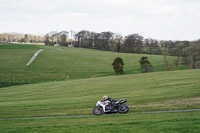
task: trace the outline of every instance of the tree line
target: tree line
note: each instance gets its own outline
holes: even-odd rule
[[[71,31],[72,32],[63,31],[58,33],[56,32],[51,32],[46,34],[45,37],[45,44],[48,45],[54,45],[57,37],[58,42],[61,46],[65,46],[72,45],[75,47],[77,47],[95,49],[109,51],[127,53],[150,54],[152,54],[163,55],[164,61],[164,65],[166,70],[176,70],[180,64],[188,65],[189,67],[193,69],[200,68],[200,40],[190,41],[182,41],[162,40],[158,40],[150,38],[144,38],[143,36],[136,33],[132,34],[130,34],[124,37],[120,34],[118,33],[114,33],[110,31],[98,33],[85,30],[83,30],[76,33]]]
[[[19,33],[1,33],[0,36],[0,42],[5,43],[44,43],[44,37],[40,35],[27,34]]]
[[[199,69],[200,67],[200,40],[195,40],[197,41],[174,41],[176,42],[170,41],[166,41],[162,43],[161,44],[161,48],[162,54],[164,58],[164,65],[167,71],[168,70],[176,70],[180,64],[183,64],[189,66],[189,68],[194,69]]]
[[[136,33],[128,35],[123,37],[120,33],[114,33],[110,31],[98,33],[84,30],[78,32],[72,31],[64,31],[58,32],[52,31],[48,33],[43,36],[38,36],[29,34],[11,33],[4,33],[0,34],[0,42],[12,42],[29,43],[27,42],[34,43],[42,43],[52,46],[56,43],[58,43],[62,46],[69,46],[85,48],[96,49],[108,51],[127,53],[151,54],[158,54],[163,55],[164,61],[164,65],[167,70],[176,70],[179,64],[183,64],[187,65],[191,68],[195,69],[200,67],[200,40],[190,41],[186,41],[158,40],[150,38],[144,38],[143,36]]]
[[[159,42],[155,39],[149,38],[145,38],[144,40],[144,37],[136,33],[128,35],[124,37],[120,34],[118,33],[114,33],[110,31],[98,33],[85,30],[83,30],[76,33],[74,31],[73,34],[67,31],[56,32],[54,31],[50,32],[45,35],[45,44],[53,46],[56,42],[56,38],[61,46],[65,46],[72,45],[75,47],[87,48],[94,49],[117,52],[132,53],[136,53],[157,54],[161,54],[161,50],[159,46]]]

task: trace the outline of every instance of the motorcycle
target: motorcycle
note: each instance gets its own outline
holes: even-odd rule
[[[104,113],[117,112],[123,114],[123,113],[127,113],[129,111],[129,107],[126,105],[122,103],[124,103],[128,101],[125,99],[120,99],[120,100],[116,102],[112,105],[110,101],[106,100],[107,101],[101,101],[103,100],[98,101],[95,108],[93,110],[93,114],[96,115],[102,115]]]

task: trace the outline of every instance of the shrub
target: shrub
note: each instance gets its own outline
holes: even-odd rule
[[[147,58],[149,57],[142,57],[139,62],[140,62],[141,67],[142,71],[142,72],[146,73],[149,72],[153,72],[153,69],[151,64],[148,60]]]
[[[115,59],[112,64],[113,66],[114,71],[115,70],[116,75],[120,74],[120,75],[124,74],[123,68],[124,64],[123,59],[119,57],[115,58]]]

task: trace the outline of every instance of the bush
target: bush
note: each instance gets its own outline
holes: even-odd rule
[[[114,71],[115,70],[116,75],[120,74],[120,75],[124,74],[123,68],[124,64],[123,59],[119,57],[115,58],[115,59],[112,64],[113,66]]]
[[[143,73],[152,72],[153,72],[153,69],[151,63],[149,62],[147,58],[149,57],[142,57],[139,62],[140,62],[141,68]]]

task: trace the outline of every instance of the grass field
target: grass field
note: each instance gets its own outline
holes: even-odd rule
[[[0,91],[0,118],[19,117],[46,116],[91,114],[92,114],[92,110],[98,100],[102,98],[102,96],[106,94],[115,99],[127,98],[128,102],[127,103],[130,108],[130,112],[161,110],[186,109],[196,108],[200,108],[200,84],[199,80],[200,76],[200,70],[183,70],[181,71],[163,72],[159,72],[142,74],[138,74],[119,76],[112,76],[99,78],[95,78],[63,81],[25,85],[1,88]]]
[[[14,86],[0,88],[0,119],[4,118],[5,120],[0,120],[0,132],[5,133],[16,132],[14,133],[29,132],[91,132],[164,132],[199,132],[200,128],[200,111],[172,113],[146,114],[140,112],[165,110],[195,109],[200,108],[200,70],[185,70],[164,72],[163,63],[163,57],[155,55],[129,54],[117,53],[77,48],[70,48],[60,47],[62,50],[55,49],[58,47],[23,45],[0,45],[0,78],[11,80],[36,80],[40,81],[57,80],[61,81],[44,82]],[[117,100],[124,97],[128,100],[127,104],[130,109],[129,113],[124,115],[117,114],[98,116],[93,116],[70,118],[23,119],[5,119],[8,118],[22,118],[29,117],[52,116],[81,115],[92,114],[92,110],[97,102],[105,94]],[[123,58],[125,63],[124,71],[126,75],[115,76],[111,63],[118,56]],[[140,67],[138,61],[143,56],[148,56],[150,61],[153,65],[155,73],[140,73]],[[28,68],[26,64],[33,55],[39,49],[45,49]],[[186,69],[183,65],[178,69]],[[70,76],[69,80],[65,80],[66,76]],[[55,68],[56,72],[52,73]]]
[[[138,133],[177,133],[198,133],[200,130],[200,111],[196,112],[190,112],[168,113],[155,114],[133,113],[129,113],[125,115],[113,114],[115,115],[106,115],[98,117],[98,116],[83,117],[73,118],[58,118],[36,119],[14,120],[8,120],[0,121],[0,132],[3,133],[12,133],[10,132],[19,133],[25,132],[30,133],[36,132],[61,133],[103,133],[101,132],[108,133],[129,133],[133,132]]]
[[[123,58],[125,64],[124,68],[125,74],[132,74],[141,73],[140,66],[138,60],[143,56],[148,56],[151,63],[155,72],[164,71],[163,64],[163,57],[159,55],[153,55],[131,54],[121,53],[109,52],[97,50],[86,49],[80,48],[56,47],[45,46],[33,45],[0,45],[0,82],[27,83],[33,83],[49,81],[56,80],[65,80],[68,76],[70,80],[71,79],[78,79],[98,77],[115,75],[114,71],[111,64],[116,57],[120,57]],[[38,49],[46,49],[40,53],[33,63],[27,67],[26,64]],[[179,69],[186,69],[186,66],[180,66]],[[55,73],[52,71],[55,70]]]

